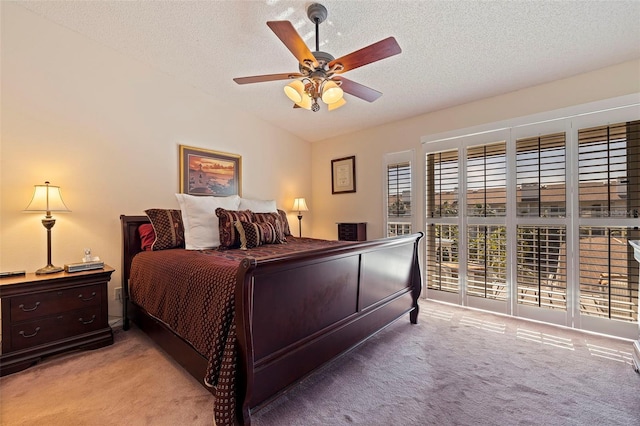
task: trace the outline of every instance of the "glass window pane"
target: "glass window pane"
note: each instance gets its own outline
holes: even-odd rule
[[[454,217],[458,216],[458,192],[459,188],[458,179],[458,154],[457,150],[443,152],[426,154],[426,185],[427,215],[432,218],[441,217]]]
[[[566,213],[566,143],[565,132],[540,136],[518,139],[516,143],[516,155],[517,215],[521,217],[565,217]]]
[[[578,130],[578,145],[579,189],[580,217],[618,217],[622,218],[637,217],[640,209],[640,120],[629,122]]]

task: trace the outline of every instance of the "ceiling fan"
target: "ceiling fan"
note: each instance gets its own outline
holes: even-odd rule
[[[380,97],[383,93],[340,76],[345,72],[386,58],[401,53],[401,49],[394,37],[389,37],[380,41],[336,59],[330,54],[319,50],[319,41],[318,26],[327,18],[327,9],[319,3],[313,3],[307,7],[307,16],[315,24],[316,36],[315,52],[311,52],[303,40],[289,21],[267,21],[268,26],[293,54],[299,62],[299,72],[274,74],[234,78],[236,84],[246,84],[279,80],[294,79],[284,89],[286,94],[294,103],[294,108],[302,108],[316,112],[320,109],[317,99],[322,99],[330,111],[338,108],[347,103],[343,97],[344,92],[369,102],[373,102]]]

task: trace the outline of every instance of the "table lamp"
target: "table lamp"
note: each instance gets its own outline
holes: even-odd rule
[[[60,187],[56,186],[51,186],[47,180],[44,185],[34,185],[34,191],[31,202],[24,210],[24,212],[34,213],[39,212],[45,212],[45,216],[42,220],[43,225],[47,231],[47,265],[37,270],[36,273],[37,275],[54,273],[63,271],[63,268],[52,265],[51,256],[51,229],[55,224],[55,220],[50,213],[55,212],[71,212],[64,203],[61,196]]]
[[[295,198],[292,210],[298,212],[299,228],[299,237],[301,237],[301,224],[302,216],[301,212],[304,211],[308,211],[308,208],[306,204],[305,198]]]

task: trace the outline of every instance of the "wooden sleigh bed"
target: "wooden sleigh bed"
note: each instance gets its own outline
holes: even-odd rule
[[[421,292],[418,246],[422,233],[410,235],[363,242],[340,244],[319,249],[282,255],[257,258],[245,255],[237,268],[233,293],[233,325],[236,329],[231,356],[235,366],[233,412],[227,420],[216,418],[217,425],[236,423],[249,425],[253,413],[317,368],[354,347],[402,316],[408,315],[411,323],[418,323],[418,299]],[[146,309],[133,301],[129,287],[133,257],[142,251],[138,227],[149,222],[148,216],[122,216],[123,256],[122,263],[123,329],[129,329],[131,320],[202,384],[211,361],[165,322],[148,313]],[[208,389],[218,398],[212,387]]]

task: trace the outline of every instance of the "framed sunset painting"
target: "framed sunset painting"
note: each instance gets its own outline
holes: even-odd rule
[[[241,195],[241,156],[233,154],[180,145],[180,192],[192,195],[222,196]]]

